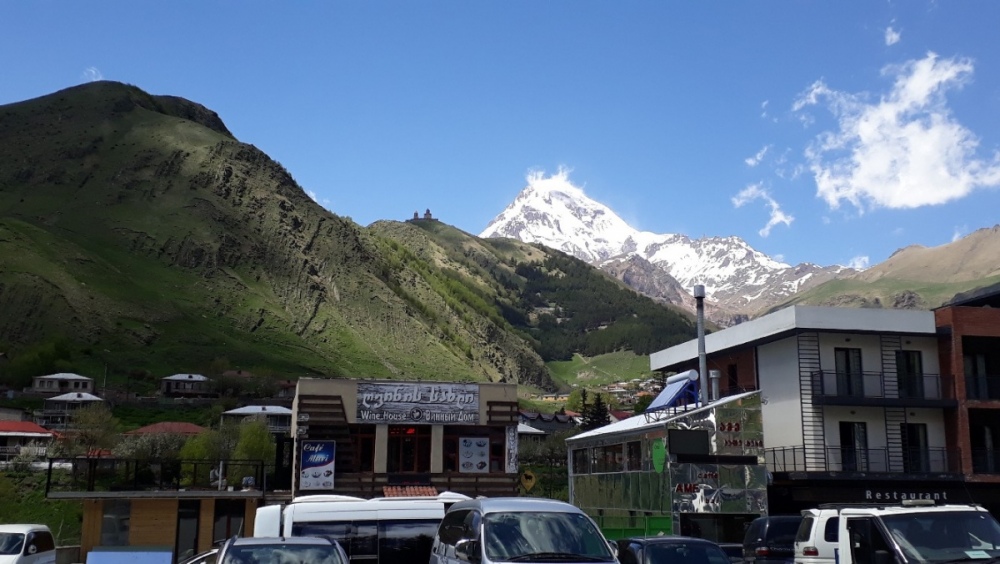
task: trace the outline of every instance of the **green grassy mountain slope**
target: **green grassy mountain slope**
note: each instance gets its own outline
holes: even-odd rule
[[[561,355],[610,347],[633,349],[690,338],[693,326],[682,318],[648,300],[620,315],[607,304],[632,302],[634,294],[616,286],[593,286],[590,278],[608,280],[590,267],[551,251],[504,241],[482,241],[442,224],[382,222],[365,229],[320,207],[305,194],[286,170],[255,147],[235,140],[216,113],[180,98],[151,96],[134,87],[100,81],[0,108],[0,312],[0,341],[15,349],[60,339],[73,345],[72,367],[94,375],[107,365],[113,379],[137,367],[159,373],[199,369],[220,356],[242,367],[262,366],[279,373],[363,377],[514,381],[548,389],[554,387],[544,362]],[[591,303],[600,313],[592,313],[577,302]]]
[[[897,251],[885,261],[847,278],[830,281],[795,296],[769,312],[791,304],[919,309],[929,309],[941,306],[957,294],[1000,282],[1000,226],[978,230],[961,239],[935,247],[909,246]]]

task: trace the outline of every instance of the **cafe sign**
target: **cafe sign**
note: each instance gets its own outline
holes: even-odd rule
[[[416,383],[381,383],[359,382],[357,388],[357,421],[361,423],[384,424],[480,424],[479,404],[479,388],[478,384]]]

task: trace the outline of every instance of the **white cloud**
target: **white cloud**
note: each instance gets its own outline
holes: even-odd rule
[[[890,46],[894,45],[900,41],[901,37],[901,31],[895,30],[892,26],[888,26],[885,31],[885,45]]]
[[[769,100],[766,100],[762,102],[761,107],[761,118],[767,118],[768,116],[767,108],[769,104]]]
[[[805,107],[817,104],[822,96],[829,96],[832,92],[821,79],[815,82],[808,88],[793,102],[792,111],[797,112],[801,110]]]
[[[93,66],[87,68],[83,71],[82,76],[83,80],[90,82],[99,81],[104,79],[104,78],[100,70]]]
[[[898,227],[894,229],[893,228],[892,235],[896,236],[900,236],[904,234],[906,230],[902,227]]]
[[[779,253],[780,254],[776,254],[772,255],[772,258],[777,261],[783,263],[785,262],[785,258],[784,255]]]
[[[951,242],[955,242],[963,238],[968,232],[968,225],[963,225],[961,226],[955,226],[952,237]]]
[[[770,208],[770,217],[768,223],[762,228],[758,232],[761,237],[768,237],[772,228],[780,224],[788,226],[794,221],[794,217],[783,212],[780,208],[780,206],[760,184],[752,184],[745,188],[732,198],[733,205],[737,208],[759,199],[764,201],[766,205]]]
[[[767,153],[771,147],[771,145],[766,145],[762,148],[754,155],[743,160],[751,168],[756,166],[760,163]]]
[[[794,112],[823,102],[838,120],[838,130],[823,132],[804,151],[820,197],[834,210],[844,201],[855,206],[859,212],[880,207],[902,209],[941,204],[967,196],[976,189],[1000,186],[1000,153],[985,161],[976,157],[979,139],[952,116],[944,96],[946,90],[963,86],[972,76],[973,62],[967,59],[941,59],[932,52],[924,58],[883,69],[883,75],[894,76],[893,89],[873,103],[867,103],[865,94],[854,94],[832,90],[822,81],[814,82],[793,104]]]
[[[851,259],[846,266],[853,269],[860,270],[864,270],[868,268],[870,263],[870,260],[868,256],[860,255]]]
[[[311,190],[306,190],[307,195],[315,202],[319,203],[319,198],[316,192]]]

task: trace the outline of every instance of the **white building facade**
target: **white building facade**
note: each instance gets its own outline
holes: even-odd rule
[[[829,490],[830,499],[818,499],[825,493],[820,489],[812,499],[802,499],[779,509],[787,510],[824,501],[866,501],[867,490],[857,485],[862,480],[905,480],[913,487],[918,481],[929,494],[946,492],[946,483],[962,481],[959,452],[946,442],[946,412],[958,406],[953,378],[940,372],[934,313],[921,311],[794,306],[706,336],[705,343],[708,368],[718,370],[730,388],[755,388],[761,392],[766,465],[777,483],[803,481],[813,482],[821,478],[830,486],[855,484],[840,492]],[[651,369],[670,372],[698,367],[697,340],[651,354]]]

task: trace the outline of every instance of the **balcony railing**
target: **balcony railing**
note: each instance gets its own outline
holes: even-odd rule
[[[765,463],[771,472],[832,472],[888,474],[892,473],[923,474],[961,473],[959,450],[946,448],[908,449],[872,448],[860,449],[840,447],[828,447],[813,449],[798,446],[765,449]]]
[[[7,461],[20,455],[26,454],[38,459],[44,459],[48,450],[46,446],[26,445],[22,446],[6,446],[0,447],[0,461]]]
[[[72,492],[109,492],[213,490],[267,490],[265,464],[259,460],[229,460],[218,462],[195,460],[147,460],[112,458],[49,458],[46,494]]]
[[[986,376],[966,376],[965,379],[967,399],[976,400],[1000,400],[1000,375],[988,375]]]
[[[856,372],[816,371],[811,374],[813,396],[846,399],[950,400],[955,398],[953,377],[947,375],[931,374],[914,374],[871,372]]]

